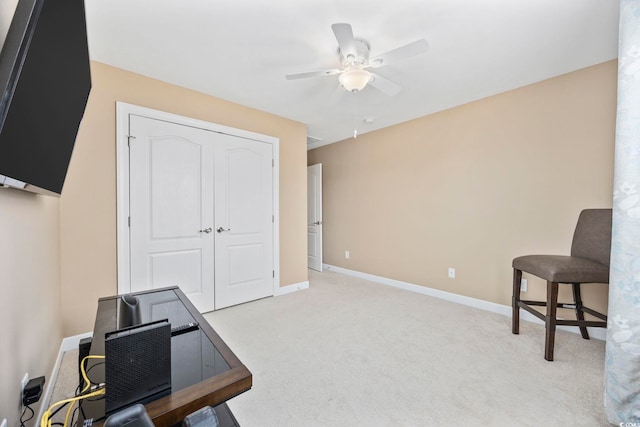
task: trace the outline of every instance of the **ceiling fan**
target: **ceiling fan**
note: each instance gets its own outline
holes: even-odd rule
[[[428,50],[428,43],[424,38],[374,57],[370,59],[370,44],[365,40],[354,37],[351,25],[347,23],[336,23],[331,26],[339,46],[339,54],[342,67],[343,68],[290,74],[285,75],[288,80],[320,76],[339,75],[340,84],[347,90],[351,92],[359,92],[369,84],[389,96],[393,96],[401,91],[401,87],[395,83],[367,70],[371,68],[378,68],[393,62],[424,53]]]

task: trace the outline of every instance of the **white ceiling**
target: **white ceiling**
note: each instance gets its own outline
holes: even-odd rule
[[[619,2],[615,0],[404,0],[382,1],[345,0],[153,0],[86,0],[90,54],[92,59],[304,123],[309,135],[321,139],[310,148],[352,137],[355,123],[359,134],[385,127],[616,58]],[[284,74],[339,68],[338,46],[330,25],[339,22],[351,23],[355,37],[368,40],[372,57],[424,37],[430,44],[428,53],[376,69],[376,73],[404,87],[398,95],[390,97],[369,86],[355,96],[339,87],[337,75],[287,81]],[[373,124],[363,124],[364,118],[373,118]]]

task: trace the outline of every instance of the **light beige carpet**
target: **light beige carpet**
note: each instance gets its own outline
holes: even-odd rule
[[[269,298],[210,313],[205,316],[230,347],[253,373],[253,388],[228,402],[242,427],[371,426],[608,426],[603,407],[604,341],[583,339],[579,335],[563,331],[557,331],[554,363],[543,359],[544,327],[522,321],[520,335],[511,335],[511,318],[330,272],[318,273],[310,271],[310,289],[278,297]]]
[[[577,334],[558,330],[556,338],[555,362],[543,360],[544,327],[522,321],[520,336],[511,335],[510,318],[433,298],[330,272],[318,273],[310,271],[310,289],[278,297],[264,299],[204,315],[230,347],[253,373],[253,388],[228,402],[241,427],[430,426],[507,426],[584,427],[608,425],[603,409],[604,341],[584,340]],[[77,383],[77,350],[64,354],[51,402],[71,396]]]

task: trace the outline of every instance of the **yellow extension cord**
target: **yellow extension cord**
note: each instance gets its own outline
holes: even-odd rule
[[[71,398],[62,400],[51,405],[43,414],[40,423],[40,427],[52,427],[51,418],[53,409],[63,404],[71,403],[67,411],[63,427],[67,427],[70,416],[72,413],[76,402],[87,398],[104,395],[106,390],[105,388],[102,388],[85,395],[81,395]],[[90,355],[82,359],[80,366],[82,376],[85,382],[85,386],[80,393],[83,393],[91,387],[91,383],[87,376],[85,369],[85,362],[89,359],[104,359],[104,356]]]

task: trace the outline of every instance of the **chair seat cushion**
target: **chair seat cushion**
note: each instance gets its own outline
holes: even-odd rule
[[[513,268],[532,274],[548,281],[562,283],[609,283],[609,271],[608,267],[596,262],[583,258],[569,256],[551,255],[528,255],[515,258],[512,263]]]

